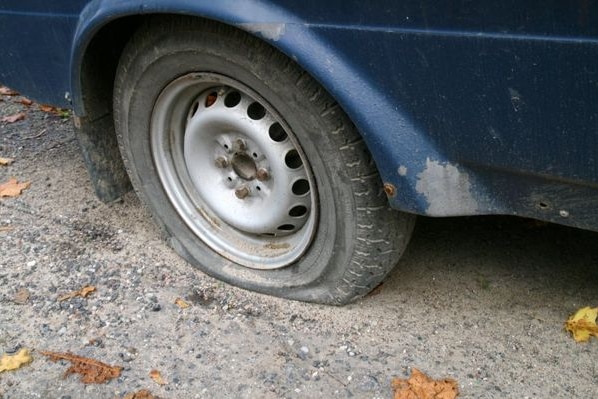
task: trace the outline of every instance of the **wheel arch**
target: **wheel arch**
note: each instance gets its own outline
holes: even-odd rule
[[[146,18],[188,16],[219,22],[245,31],[268,43],[293,60],[319,83],[349,116],[368,147],[383,181],[401,190],[401,195],[395,195],[396,190],[387,190],[392,207],[423,214],[428,204],[416,190],[416,175],[405,177],[397,174],[397,159],[401,159],[401,167],[411,170],[423,170],[426,158],[412,152],[411,148],[424,149],[428,159],[444,159],[419,129],[412,125],[408,117],[384,91],[370,82],[367,72],[352,64],[351,56],[336,50],[330,39],[316,31],[306,22],[271,1],[250,1],[235,8],[228,2],[192,2],[188,0],[131,2],[115,3],[104,0],[94,0],[81,13],[72,49],[71,70],[71,84],[73,107],[80,120],[82,134],[94,130],[96,135],[98,130],[85,127],[97,119],[111,114],[112,84],[120,53],[137,26]],[[98,154],[85,158],[116,158],[117,148],[110,148],[107,155]],[[94,175],[94,166],[87,164],[99,197],[107,200],[98,190]],[[106,198],[109,200],[118,197],[114,191]],[[87,150],[83,144],[83,151],[97,151],[92,146]],[[101,130],[107,131],[114,126]]]

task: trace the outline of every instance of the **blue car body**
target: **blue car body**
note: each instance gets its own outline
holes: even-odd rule
[[[372,153],[393,207],[406,212],[434,216],[505,214],[525,216],[598,231],[598,8],[595,2],[523,1],[346,1],[238,0],[52,0],[3,0],[0,4],[0,82],[42,102],[73,107],[78,117],[93,119],[109,112],[109,101],[99,106],[93,102],[94,91],[110,93],[109,77],[95,83],[91,71],[113,70],[121,48],[140,20],[150,15],[185,14],[218,21],[252,33],[288,55],[312,75],[336,99],[357,127]],[[93,48],[101,45],[106,56],[89,58]]]

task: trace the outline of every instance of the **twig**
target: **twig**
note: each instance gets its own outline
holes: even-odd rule
[[[34,139],[39,137],[44,134],[47,130],[48,129],[44,129],[37,134],[37,135],[29,137],[24,137],[24,139]]]

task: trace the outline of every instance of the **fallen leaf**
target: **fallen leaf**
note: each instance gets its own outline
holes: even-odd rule
[[[160,372],[157,370],[154,369],[149,372],[149,375],[157,384],[162,385],[166,385],[167,383],[162,377]]]
[[[13,299],[14,302],[18,304],[24,304],[28,302],[30,295],[29,291],[25,288],[21,288],[15,295]]]
[[[159,397],[152,395],[150,391],[145,389],[143,389],[136,392],[126,394],[126,395],[119,399],[160,399]],[[120,398],[115,398],[118,399]]]
[[[190,307],[191,305],[182,299],[181,298],[177,298],[174,303],[182,309],[184,309]]]
[[[13,96],[15,96],[19,94],[15,91],[9,88],[4,86],[0,86],[0,95]]]
[[[21,120],[25,119],[26,116],[25,113],[21,112],[15,114],[3,117],[2,117],[1,121],[3,122],[10,123],[14,123]]]
[[[84,298],[88,296],[88,295],[93,292],[97,290],[94,286],[90,286],[88,285],[78,290],[64,295],[58,298],[58,301],[62,301],[79,296]]]
[[[589,340],[591,336],[598,337],[598,325],[595,323],[598,316],[598,307],[596,308],[585,307],[580,309],[568,319],[565,325],[566,330],[572,333],[576,342],[585,342]]]
[[[30,355],[29,349],[21,348],[17,354],[13,355],[4,354],[0,359],[0,372],[18,369],[24,365],[31,363],[33,359]]]
[[[11,165],[14,161],[14,159],[10,158],[4,158],[0,157],[0,166],[7,166]]]
[[[60,108],[45,104],[41,104],[40,103],[39,108],[42,112],[53,114],[59,116],[63,118],[70,116],[70,111],[67,109]]]
[[[412,368],[412,373],[409,379],[394,378],[391,383],[394,393],[394,399],[455,399],[459,394],[458,385],[456,381],[452,379],[433,380],[416,368]]]
[[[14,230],[14,227],[10,226],[0,226],[0,232],[6,232]]]
[[[23,97],[15,101],[16,102],[22,104],[26,106],[31,106],[33,103],[33,101],[25,97]]]
[[[52,361],[56,362],[60,360],[70,361],[71,365],[64,374],[64,379],[70,374],[81,374],[81,382],[88,384],[97,384],[104,383],[112,379],[119,377],[123,368],[119,366],[112,366],[96,360],[75,355],[69,352],[64,353],[44,351],[40,351],[40,353],[46,356]]]
[[[0,197],[16,197],[20,195],[22,191],[30,187],[30,182],[19,183],[16,178],[10,178],[8,182],[0,184]]]

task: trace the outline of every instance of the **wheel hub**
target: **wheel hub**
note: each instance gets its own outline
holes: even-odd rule
[[[317,217],[317,191],[308,163],[292,133],[272,108],[255,93],[241,84],[221,75],[204,73],[182,76],[165,88],[156,104],[152,125],[152,151],[161,181],[171,201],[187,225],[209,246],[223,256],[245,266],[262,269],[271,269],[286,266],[297,260],[308,247],[314,234]]]
[[[231,163],[233,171],[241,178],[247,181],[250,181],[256,178],[257,171],[257,167],[255,163],[251,157],[247,154],[238,152],[233,155]]]

